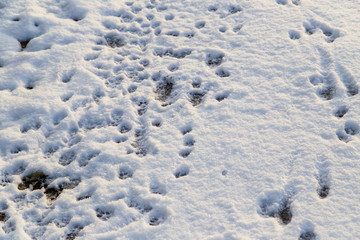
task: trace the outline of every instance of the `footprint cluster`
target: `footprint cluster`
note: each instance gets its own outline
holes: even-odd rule
[[[359,86],[351,72],[345,67],[338,63],[334,63],[331,54],[323,49],[319,48],[318,51],[319,52],[322,71],[320,74],[314,74],[308,77],[309,82],[316,88],[316,92],[318,96],[325,100],[332,100],[338,95],[341,88],[341,83],[346,93],[344,98],[350,98],[356,96],[359,92]],[[352,136],[359,134],[359,125],[356,121],[352,120],[346,120],[342,128],[338,129],[336,132],[338,139],[346,143],[352,140]],[[340,120],[347,114],[350,109],[347,105],[339,105],[335,110],[333,114]],[[339,83],[338,79],[342,80]]]
[[[326,42],[328,42],[330,43],[335,41],[340,35],[340,31],[337,29],[331,27],[326,24],[312,19],[307,22],[306,21],[303,25],[305,30],[305,33],[309,35],[313,35],[318,29],[321,30],[321,31],[326,38]]]
[[[257,210],[259,215],[266,218],[276,218],[281,225],[287,225],[291,223],[293,216],[292,202],[294,201],[295,193],[286,191],[267,191],[260,196],[258,200],[258,208]],[[317,235],[314,228],[313,223],[306,221],[302,223],[302,224],[298,239],[301,240],[313,240],[317,239]],[[321,197],[319,198],[325,198],[325,196]]]
[[[311,19],[302,24],[305,33],[309,36],[313,35],[320,31],[325,38],[325,42],[331,43],[335,41],[336,39],[340,37],[340,30],[329,26],[328,24],[312,19]],[[297,40],[301,38],[301,34],[300,31],[294,30],[290,30],[289,32],[288,30],[289,38],[293,40]],[[278,0],[279,5],[280,4],[285,5],[287,4],[287,0]],[[293,0],[293,4],[295,5],[299,5],[300,1]]]
[[[185,148],[179,151],[179,155],[184,158],[188,157],[193,150],[193,148],[195,144],[195,140],[193,136],[194,135],[188,134],[192,131],[192,127],[191,125],[187,125],[181,128],[181,133],[184,135],[183,140],[183,144]]]
[[[268,217],[278,218],[278,219],[282,224],[286,225],[290,223],[292,219],[293,216],[291,208],[292,198],[293,197],[288,194],[284,194],[280,192],[276,191],[271,191],[273,192],[268,192],[263,195],[265,196],[260,197],[259,200],[259,206],[258,213],[263,216]]]

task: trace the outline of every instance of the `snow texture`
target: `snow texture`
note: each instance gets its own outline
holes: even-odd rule
[[[261,0],[202,1],[150,0],[127,1],[109,0],[1,0],[0,8],[0,239],[9,240],[108,239],[195,239],[214,240],[239,239],[360,239],[360,187],[360,108],[359,87],[360,63],[360,5],[359,1]]]

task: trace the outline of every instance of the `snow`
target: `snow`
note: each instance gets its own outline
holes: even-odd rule
[[[266,0],[208,1],[142,0],[136,1],[86,0],[3,0],[0,7],[0,239],[215,239],[360,239],[359,199],[360,113],[359,106],[360,18],[360,4],[354,1]]]

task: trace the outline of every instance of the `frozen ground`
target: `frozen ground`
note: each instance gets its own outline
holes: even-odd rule
[[[359,96],[360,54],[360,3],[356,0],[343,1],[281,0],[232,1],[144,0],[139,1],[93,0],[0,0],[0,239],[26,240],[31,239],[203,239],[207,240],[252,239],[360,239],[360,161],[360,100]]]

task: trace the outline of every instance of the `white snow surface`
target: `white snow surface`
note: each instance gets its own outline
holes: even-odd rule
[[[258,0],[254,1],[174,0],[0,0],[0,240],[54,239],[195,239],[214,240],[227,239],[360,239],[360,141],[359,136],[360,112],[359,83],[360,67],[360,2],[356,0]],[[35,173],[43,177],[26,183]]]

